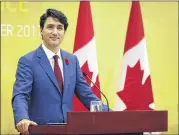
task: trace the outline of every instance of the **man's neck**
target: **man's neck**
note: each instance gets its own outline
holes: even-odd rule
[[[59,46],[55,46],[55,45],[52,47],[48,46],[44,43],[43,43],[45,46],[47,48],[52,51],[52,52],[56,54],[60,49],[60,47]]]

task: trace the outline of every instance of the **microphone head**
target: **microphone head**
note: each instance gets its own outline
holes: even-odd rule
[[[83,75],[86,76],[87,76],[87,73],[83,72]]]

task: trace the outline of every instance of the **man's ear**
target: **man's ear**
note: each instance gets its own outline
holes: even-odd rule
[[[43,39],[42,30],[44,29],[40,28],[40,34],[43,41]]]
[[[40,33],[42,36],[42,30],[44,29],[40,28]]]

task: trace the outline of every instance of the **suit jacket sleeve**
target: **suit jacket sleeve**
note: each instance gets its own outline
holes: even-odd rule
[[[90,87],[87,83],[83,76],[79,63],[79,62],[76,56],[75,55],[76,59],[76,71],[77,69],[76,74],[76,86],[75,93],[78,98],[88,109],[89,111],[90,109],[90,102],[93,101],[100,101],[100,100],[92,91]],[[105,105],[103,105],[103,110],[106,111],[107,111],[107,108],[109,108]]]
[[[30,62],[24,57],[22,57],[19,59],[18,66],[16,73],[16,78],[13,89],[12,105],[13,109],[14,116],[15,122],[15,126],[20,120],[25,119],[29,119],[28,111],[28,107],[30,98],[30,95],[32,88],[33,77],[32,72],[30,65]]]

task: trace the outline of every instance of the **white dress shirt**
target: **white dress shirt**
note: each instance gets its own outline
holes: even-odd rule
[[[54,60],[53,56],[56,55],[60,56],[58,58],[58,62],[62,75],[63,81],[64,83],[63,70],[63,63],[60,50],[55,54],[56,53],[54,53],[50,50],[43,44],[42,43],[42,47],[50,63],[53,70],[54,72]]]

